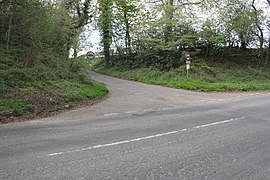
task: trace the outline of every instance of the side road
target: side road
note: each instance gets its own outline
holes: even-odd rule
[[[188,106],[220,102],[237,100],[240,98],[246,98],[256,96],[262,96],[268,94],[268,92],[240,92],[222,93],[218,93],[210,92],[212,93],[197,92],[187,91],[189,90],[176,89],[154,85],[150,85],[142,83],[129,81],[116,78],[92,72],[91,74],[91,78],[105,85],[110,90],[110,95],[108,99],[91,107],[87,107],[74,110],[49,118],[44,119],[47,120],[76,120],[99,116],[111,116],[121,114],[126,114],[142,112],[149,111],[154,111]]]

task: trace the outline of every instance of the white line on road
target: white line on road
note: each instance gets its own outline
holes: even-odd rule
[[[108,117],[109,116],[113,116],[121,114],[119,113],[112,113],[108,114],[104,114],[103,116]]]
[[[137,111],[128,111],[123,114],[128,114],[137,113]]]
[[[53,153],[46,155],[49,156],[55,156],[59,155],[72,153],[85,151],[88,150],[113,146],[130,143],[133,142],[140,141],[148,139],[152,139],[155,138],[169,135],[178,133],[189,130],[198,129],[207,127],[222,124],[246,118],[244,117],[238,117],[240,118],[235,118],[227,120],[217,122],[201,125],[186,129],[182,129],[180,130],[163,133],[154,135],[137,138],[133,139],[116,142],[105,144],[98,145],[84,148],[82,148],[74,150],[62,152]]]
[[[152,111],[154,110],[152,109],[147,109],[143,110],[143,112]]]

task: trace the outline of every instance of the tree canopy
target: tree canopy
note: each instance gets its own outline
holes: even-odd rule
[[[118,64],[134,67],[151,66],[161,69],[168,69],[179,66],[180,60],[184,52],[189,52],[206,56],[232,56],[236,54],[247,53],[251,49],[258,49],[256,56],[261,56],[260,64],[264,66],[268,64],[269,54],[269,41],[270,37],[269,28],[270,18],[268,13],[270,9],[270,5],[268,0],[250,0],[246,1],[238,0],[215,1],[199,0],[187,1],[189,0],[150,0],[144,1],[122,0],[106,0],[110,5],[110,17],[100,16],[103,23],[106,18],[110,23],[110,27],[107,28],[107,32],[110,32],[110,44],[104,45],[104,51],[115,53],[105,53],[105,58],[111,65]],[[100,8],[105,7],[103,3],[99,3]],[[106,39],[104,31],[102,37]],[[102,31],[105,30],[100,25]],[[109,49],[105,50],[107,46]]]
[[[270,34],[270,18],[269,14],[270,4],[269,0],[249,0],[245,1],[239,0],[217,0],[213,1],[203,0],[101,0],[94,1],[88,0],[3,0],[0,3],[1,10],[0,15],[1,24],[0,29],[1,34],[0,39],[6,46],[6,52],[10,53],[10,45],[19,45],[23,47],[20,60],[22,65],[29,66],[43,53],[43,57],[50,57],[49,53],[59,56],[67,56],[71,48],[75,50],[75,56],[79,46],[78,39],[80,33],[84,31],[84,26],[90,23],[96,24],[101,33],[103,52],[105,56],[106,66],[121,65],[132,67],[150,66],[161,69],[167,69],[178,67],[183,53],[188,52],[201,55],[206,57],[213,56],[229,56],[247,52],[251,49],[256,49],[256,56],[260,57],[262,66],[269,64]]]

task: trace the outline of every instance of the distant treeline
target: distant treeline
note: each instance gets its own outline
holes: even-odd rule
[[[183,0],[179,1],[175,0],[153,0],[146,1],[124,0],[99,0],[99,19],[98,24],[101,32],[105,58],[105,66],[121,65],[129,67],[154,67],[160,69],[168,69],[179,66],[180,60],[186,52],[193,53],[193,55],[207,57],[211,56],[220,57],[238,57],[247,56],[247,59],[254,59],[262,67],[269,65],[270,49],[270,18],[269,14],[270,6],[270,0],[250,0],[246,1],[238,0],[193,1]]]

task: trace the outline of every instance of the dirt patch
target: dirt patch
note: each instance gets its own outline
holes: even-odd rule
[[[1,112],[0,115],[0,124],[16,122],[20,122],[30,120],[48,117],[56,115],[63,112],[82,107],[91,106],[102,101],[106,99],[109,95],[108,95],[104,97],[92,99],[88,99],[83,101],[75,102],[68,102],[64,99],[59,97],[57,94],[52,94],[54,93],[49,94],[33,93],[23,98],[27,102],[32,105],[32,110],[29,112],[25,112],[21,114],[15,115],[11,113],[5,112]]]

